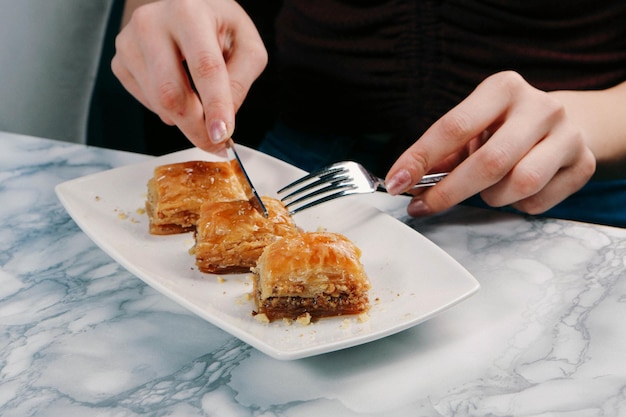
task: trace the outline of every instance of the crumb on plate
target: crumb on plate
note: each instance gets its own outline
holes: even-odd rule
[[[257,313],[259,314],[254,314],[254,319],[261,323],[268,324],[271,322],[265,313]]]

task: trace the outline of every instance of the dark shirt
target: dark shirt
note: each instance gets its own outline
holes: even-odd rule
[[[516,70],[535,87],[546,91],[561,89],[604,89],[626,80],[626,0],[450,0],[285,0],[276,24],[277,53],[282,91],[280,114],[283,122],[290,127],[321,133],[391,133],[412,142],[431,124],[466,96],[487,76],[503,70]]]

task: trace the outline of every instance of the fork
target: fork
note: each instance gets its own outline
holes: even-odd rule
[[[359,163],[351,161],[346,161],[333,164],[300,178],[280,189],[277,194],[289,193],[280,199],[289,210],[292,215],[298,212],[337,198],[355,194],[361,194],[372,193],[376,191],[386,191],[384,180],[374,175]],[[411,189],[433,186],[445,177],[447,173],[427,174],[415,185]]]

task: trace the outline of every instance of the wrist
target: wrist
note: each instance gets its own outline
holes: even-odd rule
[[[597,171],[594,177],[601,178],[626,177],[626,119],[622,114],[626,104],[626,83],[609,89],[589,91],[556,91],[548,93],[559,100],[563,105],[570,123],[578,129],[586,146],[590,149],[597,161]]]

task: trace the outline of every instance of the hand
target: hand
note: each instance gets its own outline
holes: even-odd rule
[[[387,175],[387,185],[393,195],[405,191],[425,174],[436,171],[449,170],[450,174],[437,185],[426,190],[413,198],[407,210],[411,216],[420,216],[442,211],[479,192],[487,205],[498,207],[508,205],[532,215],[546,211],[583,186],[594,174],[596,163],[594,155],[586,144],[584,132],[569,120],[562,104],[547,93],[534,89],[515,72],[502,72],[487,78],[463,101],[431,126],[419,140],[400,156]]]
[[[160,116],[165,123],[178,126],[193,144],[208,151],[216,152],[223,147],[223,141],[231,136],[234,129],[235,113],[241,105],[251,85],[264,69],[268,58],[264,45],[252,21],[241,7],[233,0],[162,0],[142,6],[135,10],[130,21],[116,38],[116,54],[112,61],[112,70],[127,90],[145,106]]]

